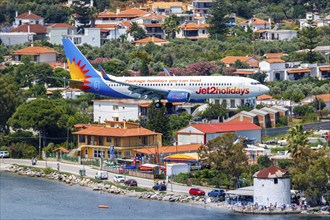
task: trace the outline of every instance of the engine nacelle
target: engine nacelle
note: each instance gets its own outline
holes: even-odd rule
[[[189,102],[190,98],[190,93],[183,91],[171,91],[167,96],[167,100],[170,102]]]

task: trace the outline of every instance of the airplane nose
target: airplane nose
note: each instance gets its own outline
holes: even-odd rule
[[[263,89],[264,93],[268,93],[270,90],[268,87],[263,85],[262,91]]]

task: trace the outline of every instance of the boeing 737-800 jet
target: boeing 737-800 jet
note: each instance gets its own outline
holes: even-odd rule
[[[70,39],[65,38],[62,40],[71,76],[70,84],[74,87],[79,88],[84,91],[116,98],[135,99],[149,99],[160,100],[156,104],[156,108],[162,105],[160,101],[166,99],[168,103],[179,102],[202,102],[210,98],[246,98],[259,96],[268,92],[269,88],[263,85],[257,81],[249,78],[230,76],[152,76],[130,77],[119,77],[106,74],[100,65],[99,67],[100,71],[96,71],[85,57],[73,43]]]

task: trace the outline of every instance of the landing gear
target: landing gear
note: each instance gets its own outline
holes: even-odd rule
[[[173,108],[173,103],[169,102],[168,101],[165,105],[167,114],[173,114],[174,109]]]
[[[162,108],[163,104],[162,105],[161,101],[155,103],[155,108]]]

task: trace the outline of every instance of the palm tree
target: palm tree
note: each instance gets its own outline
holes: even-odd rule
[[[289,130],[287,140],[288,138],[288,150],[291,154],[292,158],[296,160],[302,157],[304,154],[307,148],[308,144],[308,136],[310,133],[311,132],[304,131],[302,125],[295,125],[297,126],[293,127]]]
[[[179,31],[179,27],[178,27],[180,19],[178,19],[180,18],[176,15],[173,14],[168,17],[166,17],[164,23],[162,24],[162,28],[163,28],[166,34],[168,39],[171,37],[172,39],[175,38],[176,33],[180,32]]]

